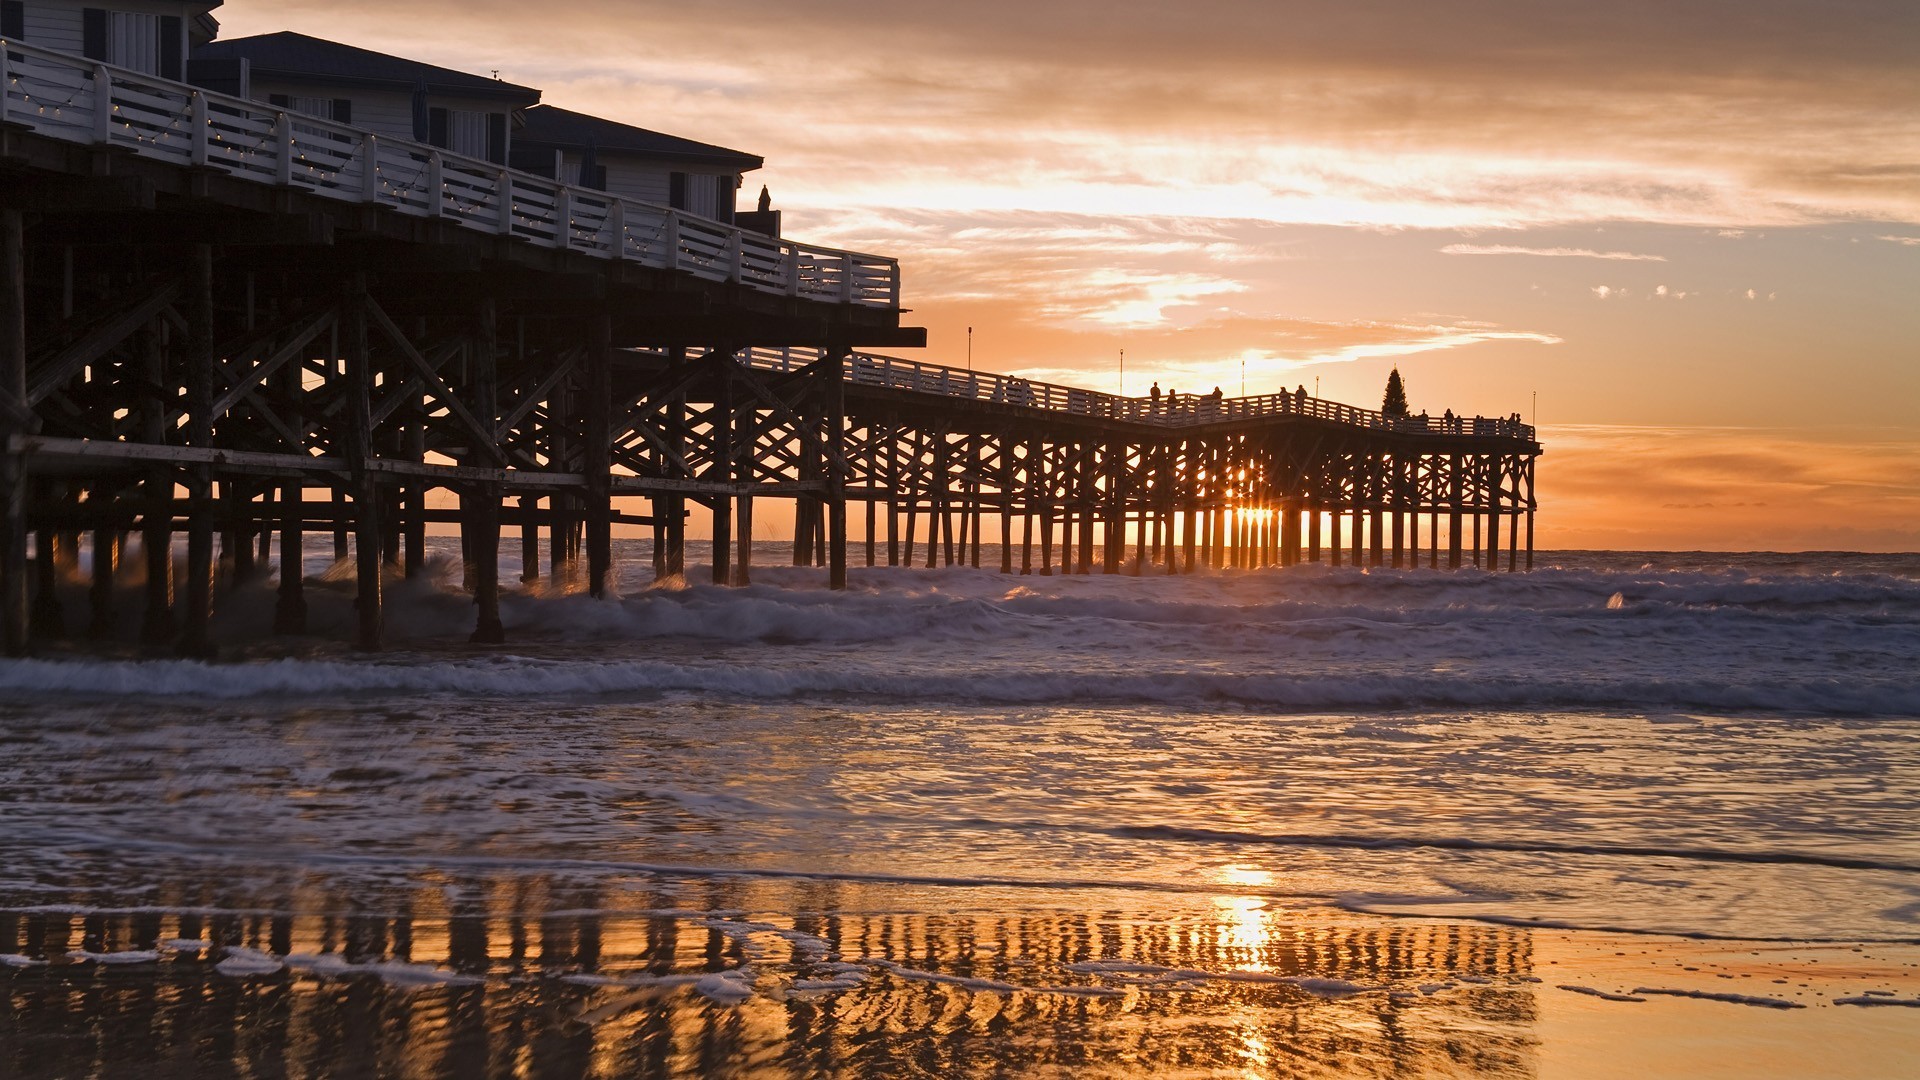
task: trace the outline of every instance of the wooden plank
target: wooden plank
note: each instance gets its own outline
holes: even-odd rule
[[[408,364],[433,392],[435,396],[461,424],[476,441],[477,446],[487,448],[487,453],[492,453],[496,443],[493,425],[484,423],[463,403],[426,359],[413,345],[380,307],[370,297],[366,303],[368,317],[399,350]]]
[[[76,375],[85,367],[125,340],[134,330],[159,315],[181,295],[181,283],[176,279],[158,286],[138,301],[97,324],[79,339],[42,364],[31,374],[26,397],[28,406],[36,405]]]

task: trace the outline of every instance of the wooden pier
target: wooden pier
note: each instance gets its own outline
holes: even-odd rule
[[[547,574],[580,575],[596,597],[609,592],[615,525],[650,528],[657,574],[685,573],[689,514],[707,516],[715,583],[749,582],[756,500],[794,500],[794,563],[826,566],[831,585],[844,587],[850,555],[867,565],[978,564],[990,544],[1004,573],[1174,572],[1320,561],[1378,566],[1531,567],[1536,439],[1518,420],[1393,418],[1299,395],[1145,401],[902,360],[863,350],[924,345],[924,331],[900,325],[899,267],[890,259],[804,245],[17,43],[0,43],[0,619],[10,655],[58,638],[111,633],[118,559],[133,551],[146,563],[142,640],[152,648],[207,656],[217,575],[239,582],[281,564],[276,630],[305,632],[301,555],[318,542],[355,561],[359,645],[380,646],[383,580],[421,572],[429,524],[459,526],[480,642],[501,642],[499,554],[503,530],[518,530],[527,575]],[[83,536],[94,549],[89,611],[62,611],[55,583],[74,574]],[[429,505],[435,490],[457,495],[457,509]],[[177,574],[172,541],[184,532],[186,561]]]

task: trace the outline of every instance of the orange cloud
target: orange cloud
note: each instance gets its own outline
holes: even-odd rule
[[[1905,431],[1859,432],[1780,429],[1561,425],[1545,427],[1540,435],[1549,450],[1538,466],[1540,544],[1556,548],[1920,551],[1920,437]]]

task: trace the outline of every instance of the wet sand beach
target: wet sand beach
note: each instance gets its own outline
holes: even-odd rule
[[[610,604],[564,595],[515,598],[513,647],[475,650],[460,640],[465,606],[428,590],[394,608],[414,629],[389,654],[360,658],[323,639],[273,652],[230,629],[228,663],[69,655],[0,665],[0,1075],[28,1077],[271,1076],[1911,1076],[1920,1051],[1920,590],[1910,566],[1889,561],[1731,566],[1620,557],[1516,577],[1304,570],[1156,580],[874,570],[832,595],[803,570],[770,572],[751,589],[644,588]]]

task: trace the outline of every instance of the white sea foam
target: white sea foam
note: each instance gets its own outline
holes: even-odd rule
[[[1103,577],[1008,578],[981,570],[864,570],[846,594],[819,589],[814,572],[782,567],[769,583],[735,591],[707,586],[647,591],[613,602],[577,596],[517,596],[505,603],[511,636],[522,645],[482,656],[449,654],[442,643],[462,640],[470,614],[464,602],[416,584],[394,596],[394,653],[376,658],[313,656],[218,664],[97,659],[0,661],[0,692],[16,697],[94,695],[218,699],[420,695],[560,698],[681,693],[767,699],[803,696],[1035,704],[1074,702],[1234,705],[1272,710],[1466,708],[1624,708],[1875,716],[1920,716],[1920,582],[1887,575],[1806,576],[1553,570],[1516,576],[1305,567],[1289,571],[1168,578]],[[433,645],[434,652],[408,653],[409,641]]]
[[[267,952],[239,946],[230,946],[223,950],[223,958],[214,966],[221,974],[240,978],[273,974],[278,972],[285,966],[281,959]]]
[[[1658,995],[1724,1002],[1758,1007],[1778,1009],[1799,1009],[1806,1008],[1805,1004],[1770,997],[1683,989],[1638,987],[1631,992],[1635,995]]]

